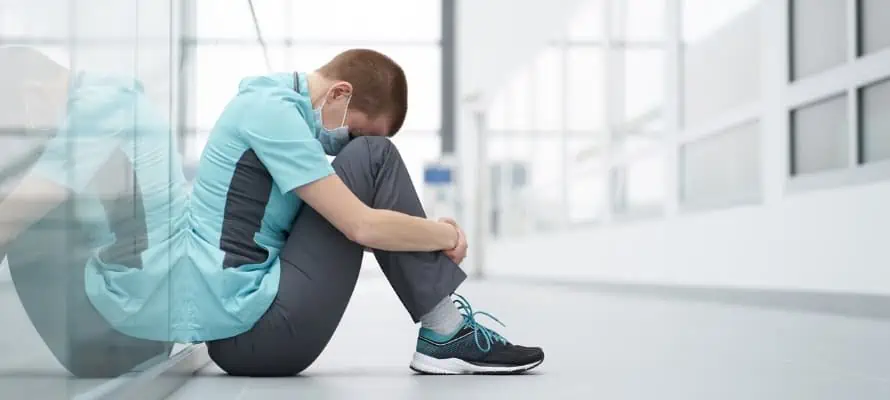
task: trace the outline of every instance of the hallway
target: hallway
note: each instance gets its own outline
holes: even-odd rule
[[[371,278],[361,282],[339,330],[326,351],[304,376],[284,379],[250,379],[226,377],[212,363],[170,398],[177,399],[379,399],[535,399],[556,398],[579,399],[719,399],[723,400],[748,399],[806,400],[853,399],[890,399],[890,345],[890,321],[861,319],[710,303],[597,293],[581,289],[487,282],[467,283],[463,292],[476,308],[491,312],[509,326],[501,331],[513,342],[544,346],[548,359],[532,375],[513,377],[454,377],[416,376],[406,367],[412,354],[416,331],[383,279]]]

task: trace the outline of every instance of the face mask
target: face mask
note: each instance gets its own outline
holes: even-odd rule
[[[318,135],[318,139],[321,143],[327,155],[336,156],[350,141],[350,136],[348,126],[346,126],[346,120],[349,103],[351,99],[351,95],[347,98],[343,117],[339,127],[332,129],[328,129],[324,126],[323,117],[323,108],[326,102],[327,98],[326,96],[321,105],[314,110],[316,127]]]

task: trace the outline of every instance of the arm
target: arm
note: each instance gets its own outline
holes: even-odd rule
[[[376,210],[362,203],[336,175],[319,142],[310,131],[308,126],[293,104],[272,93],[257,92],[240,98],[249,108],[243,114],[239,123],[241,135],[267,169],[282,192],[294,191],[301,199],[318,212],[351,240],[367,247],[390,251],[434,251],[457,247],[459,236],[455,228],[445,223],[435,222],[387,210]]]
[[[296,193],[308,204],[351,240],[367,247],[389,251],[434,251],[451,249],[457,247],[459,238],[457,230],[452,226],[446,223],[437,222],[388,210],[381,210],[370,208],[359,200],[335,174],[296,189]]]

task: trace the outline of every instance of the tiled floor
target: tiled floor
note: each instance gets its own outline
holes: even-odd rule
[[[558,288],[469,282],[462,291],[480,309],[489,311],[508,324],[507,337],[516,342],[544,346],[548,359],[535,374],[515,377],[431,377],[415,375],[406,367],[413,351],[416,330],[383,280],[362,281],[336,337],[314,367],[299,377],[275,379],[250,379],[226,377],[212,364],[171,398],[176,399],[458,399],[662,399],[693,400],[772,399],[781,400],[890,399],[890,322],[690,302],[625,297]]]

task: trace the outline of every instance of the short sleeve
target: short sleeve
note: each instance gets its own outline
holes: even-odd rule
[[[260,160],[267,169],[283,194],[333,174],[334,170],[327,158],[320,142],[316,140],[302,116],[294,104],[280,99],[270,99],[263,101],[258,93],[254,99],[258,102],[243,114],[240,132]]]
[[[35,165],[34,170],[37,174],[77,193],[81,192],[93,179],[98,171],[127,137],[134,132],[136,122],[132,102],[120,98],[99,96],[95,99],[86,98],[71,103],[67,115],[60,125],[56,136],[48,142],[42,155]]]

